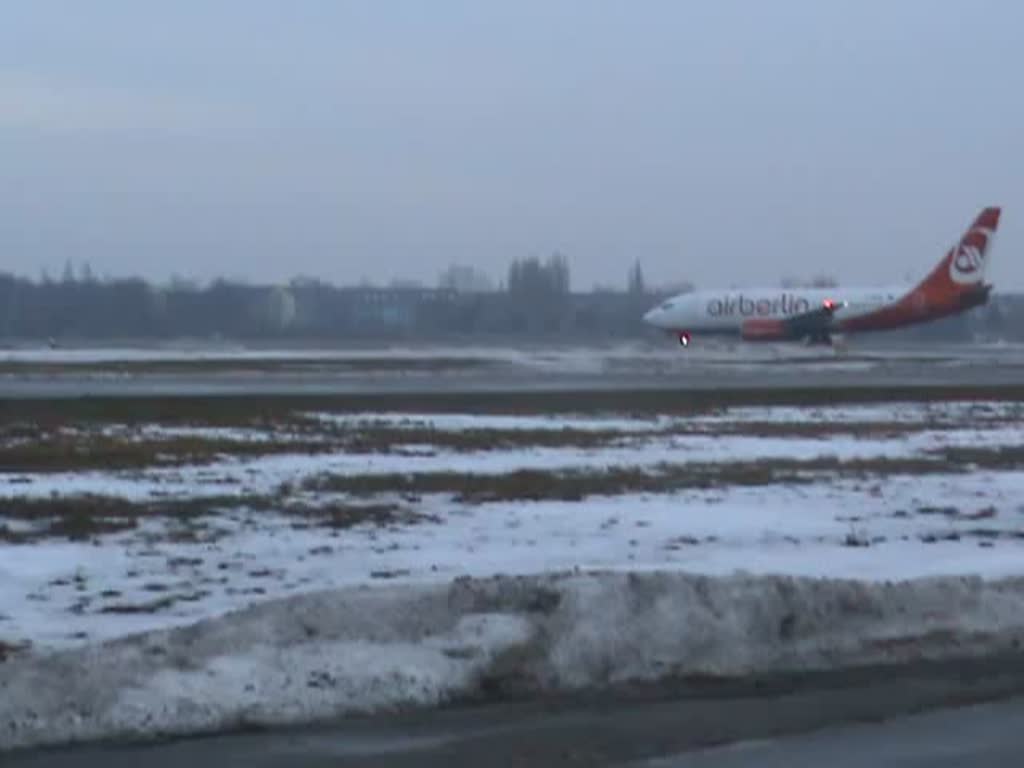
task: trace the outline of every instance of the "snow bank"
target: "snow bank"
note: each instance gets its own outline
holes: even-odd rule
[[[989,582],[976,578],[941,578],[893,583],[881,583],[740,575],[717,577],[657,572],[624,574],[604,573],[458,580],[449,584],[340,589],[269,602],[189,627],[142,634],[96,646],[53,654],[15,656],[0,665],[0,749],[94,739],[210,732],[242,726],[295,724],[339,716],[507,694],[564,692],[695,675],[731,676],[983,654],[1013,648],[1024,638],[1024,579]]]

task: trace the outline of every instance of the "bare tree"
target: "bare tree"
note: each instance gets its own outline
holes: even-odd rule
[[[493,283],[486,273],[472,266],[467,265],[451,264],[440,274],[437,285],[442,289],[453,290],[459,293],[488,293],[494,290]]]
[[[642,269],[639,260],[636,260],[630,270],[628,278],[628,293],[635,295],[643,295],[647,293],[645,281]]]

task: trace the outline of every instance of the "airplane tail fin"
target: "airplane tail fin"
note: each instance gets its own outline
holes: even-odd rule
[[[1000,207],[987,207],[981,211],[956,245],[949,250],[941,261],[933,270],[912,292],[912,296],[930,307],[941,307],[961,304],[967,297],[986,296],[991,286],[985,285],[985,276],[993,241],[998,227],[1001,211]]]

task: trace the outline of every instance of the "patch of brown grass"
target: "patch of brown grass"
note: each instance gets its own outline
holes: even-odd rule
[[[215,439],[198,436],[134,440],[127,437],[115,437],[93,433],[69,434],[47,434],[37,441],[0,445],[0,472],[56,472],[86,470],[118,470],[184,466],[211,462],[223,456],[252,457],[294,452],[314,454],[332,450],[331,446],[319,441],[266,440],[262,441]]]
[[[25,650],[30,646],[27,642],[21,643],[13,643],[8,641],[0,640],[0,663],[5,662],[16,654]]]
[[[154,614],[172,607],[176,603],[188,597],[169,595],[149,601],[137,603],[129,603],[123,602],[104,605],[99,609],[99,613],[112,614]]]
[[[725,422],[708,425],[685,421],[655,430],[582,429],[567,423],[559,429],[507,429],[487,427],[451,430],[433,428],[428,421],[400,425],[370,422],[347,425],[316,419],[302,412],[250,414],[237,426],[291,437],[252,440],[194,435],[155,437],[132,432],[133,424],[125,423],[120,434],[102,434],[94,422],[32,425],[24,420],[0,425],[0,472],[15,473],[91,470],[125,470],[209,464],[225,457],[250,458],[287,453],[319,454],[332,453],[395,453],[409,446],[430,446],[459,453],[538,448],[596,449],[674,436],[730,434],[761,438],[827,438],[838,435],[880,439],[897,438],[925,430],[962,428],[956,423],[920,422],[909,424],[894,422]],[[223,426],[221,418],[180,423],[172,411],[171,418],[150,423],[179,426]],[[950,455],[950,461],[971,460],[967,449],[959,456]],[[1004,465],[1020,459],[1007,454],[997,458]],[[997,459],[986,455],[990,464]]]
[[[134,501],[116,497],[93,495],[81,495],[38,499],[17,497],[0,501],[0,515],[6,518],[38,523],[31,532],[15,533],[8,528],[0,529],[0,537],[14,543],[26,543],[47,538],[62,538],[75,541],[87,541],[99,536],[134,530],[145,517],[167,517],[183,523],[190,523],[198,517],[226,509],[244,507],[264,507],[270,503],[269,499],[259,496],[200,497],[180,500]],[[2,530],[6,530],[8,535],[4,537]]]
[[[213,524],[213,515],[231,510],[275,510],[293,519],[296,528],[319,528],[339,530],[364,525],[383,527],[438,522],[437,517],[417,510],[412,506],[391,502],[365,503],[330,501],[322,505],[289,502],[283,496],[265,495],[199,497],[176,500],[133,501],[116,497],[83,495],[46,499],[17,498],[0,501],[0,516],[36,524],[29,531],[17,532],[5,525],[0,527],[0,540],[21,545],[52,538],[83,541],[136,529],[145,518],[163,518],[170,524],[160,536],[162,540],[178,543],[201,543],[214,541],[225,533]]]
[[[44,426],[74,422],[133,424],[147,423],[246,426],[262,421],[289,421],[299,412],[369,413],[383,411],[525,415],[550,414],[600,414],[628,412],[634,416],[707,414],[730,406],[777,405],[812,407],[857,403],[904,402],[938,403],[963,401],[1024,402],[1024,385],[969,385],[833,386],[755,387],[684,389],[670,383],[661,388],[607,389],[581,390],[577,388],[523,390],[510,386],[508,391],[475,392],[452,389],[431,393],[390,392],[328,395],[207,395],[9,399],[0,402],[0,426],[14,422],[27,422]]]
[[[950,431],[964,429],[964,423],[947,421],[942,422],[854,421],[808,421],[783,422],[763,421],[742,421],[717,423],[704,430],[706,434],[725,434],[769,438],[826,438],[839,435],[860,438],[894,439],[926,431]],[[985,425],[972,423],[972,428]]]
[[[611,496],[629,493],[658,493],[731,487],[820,482],[832,478],[873,480],[892,475],[916,475],[970,471],[977,467],[1001,470],[1024,468],[1024,446],[938,449],[922,457],[841,460],[827,455],[805,460],[775,459],[729,462],[666,463],[649,467],[627,467],[560,470],[524,469],[511,472],[484,474],[457,471],[368,475],[322,474],[306,479],[299,488],[284,486],[272,495],[212,496],[183,499],[164,498],[138,501],[102,496],[0,499],[0,517],[34,524],[27,532],[0,524],[0,540],[12,543],[28,543],[45,538],[62,538],[79,541],[136,529],[144,518],[161,517],[174,522],[164,534],[168,540],[195,542],[214,540],[221,532],[208,525],[208,515],[233,509],[274,510],[293,517],[295,526],[343,529],[358,525],[388,526],[438,521],[415,508],[422,494],[446,494],[463,503],[544,500],[580,501],[590,496]],[[365,502],[330,500],[323,504],[288,501],[296,490],[340,494],[364,498],[387,494],[402,498],[403,502],[381,501]],[[981,520],[990,512],[983,510],[975,513]]]
[[[29,533],[16,531],[6,524],[0,524],[0,542],[15,544],[25,543],[32,538],[32,534]]]
[[[578,429],[568,426],[558,429],[518,429],[472,428],[460,430],[441,430],[425,425],[420,427],[378,426],[352,428],[346,433],[332,432],[346,451],[356,453],[386,453],[404,445],[426,445],[462,453],[525,448],[598,448],[631,439],[647,437],[649,433]]]
[[[733,486],[757,486],[784,483],[804,483],[818,481],[822,473],[865,478],[882,474],[918,474],[943,471],[938,461],[923,459],[871,459],[841,461],[833,457],[820,457],[812,460],[769,459],[741,462],[674,464],[663,464],[648,468],[638,467],[574,470],[522,470],[506,473],[483,474],[452,471],[433,473],[394,473],[375,475],[347,475],[325,474],[309,478],[304,485],[307,490],[366,496],[387,493],[408,494],[452,494],[457,501],[474,503],[509,500],[552,500],[579,501],[589,496],[644,492],[660,493],[692,489],[704,489]]]
[[[113,534],[135,529],[138,523],[137,518],[123,517],[113,518],[91,515],[86,511],[61,515],[52,519],[40,535],[45,538],[65,538],[72,541],[85,541],[106,534]]]
[[[1024,444],[1020,445],[987,447],[948,447],[931,451],[932,455],[938,456],[950,464],[961,467],[975,466],[982,469],[1001,470],[1018,470],[1024,467]]]
[[[332,529],[346,529],[361,525],[371,525],[382,527],[428,522],[440,522],[439,518],[395,503],[360,504],[336,502],[332,502],[321,506],[299,505],[291,505],[281,510],[286,514],[298,518],[295,527],[320,527]]]

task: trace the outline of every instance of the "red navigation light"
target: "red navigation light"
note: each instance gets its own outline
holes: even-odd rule
[[[684,347],[688,347],[690,342],[690,334],[687,332],[679,332],[679,341],[680,345]]]
[[[834,310],[836,306],[836,302],[830,298],[826,298],[823,302],[823,306],[826,310],[830,312]]]

